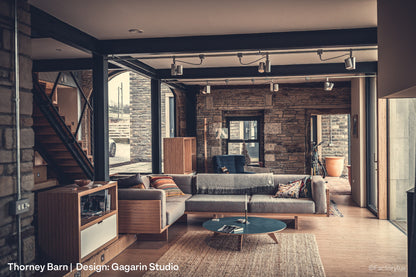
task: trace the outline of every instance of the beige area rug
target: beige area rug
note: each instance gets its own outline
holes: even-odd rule
[[[320,258],[315,236],[311,234],[291,234],[279,233],[275,234],[280,244],[276,244],[267,234],[245,236],[242,250],[238,252],[238,236],[228,235],[213,236],[211,231],[195,231],[187,233],[182,237],[157,261],[157,265],[166,265],[170,263],[180,266],[178,271],[149,271],[143,276],[193,276],[197,277],[206,276],[222,277],[227,276],[296,276],[303,277],[312,276],[316,277],[325,276],[324,269]]]

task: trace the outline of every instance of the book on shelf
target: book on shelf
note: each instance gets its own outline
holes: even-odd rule
[[[232,225],[224,225],[217,230],[218,232],[229,233],[240,233],[244,231],[244,228],[240,226]]]
[[[100,215],[111,210],[111,195],[109,194],[107,189],[105,190],[94,193],[81,197],[80,205],[81,212],[81,216],[84,217],[89,217],[91,216]]]
[[[88,217],[101,215],[104,212],[100,211],[85,211],[83,212],[82,213],[82,217]]]

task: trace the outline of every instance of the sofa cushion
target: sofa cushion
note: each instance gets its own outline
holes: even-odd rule
[[[180,217],[184,215],[185,209],[185,201],[191,197],[193,195],[189,194],[185,194],[185,195],[170,197],[166,198],[166,221],[168,225],[172,224],[177,221]]]
[[[112,176],[111,180],[114,180],[118,182],[118,188],[135,188],[144,189],[146,188],[140,174],[138,173],[134,173],[132,174],[117,174],[116,176]]]
[[[300,190],[303,184],[303,180],[305,179],[301,179],[289,183],[287,184],[279,184],[278,189],[276,193],[273,197],[278,198],[299,198],[299,196]]]
[[[184,194],[178,187],[171,176],[153,176],[151,177],[150,178],[150,182],[151,186],[157,189],[161,189],[165,191],[167,197],[182,195],[184,195]]]
[[[184,209],[188,212],[239,212],[243,213],[245,209],[245,195],[216,195],[202,194],[193,195],[190,199],[186,200]]]
[[[315,213],[315,204],[313,200],[305,198],[301,199],[285,198],[275,198],[270,195],[257,194],[252,196],[248,205],[249,207],[249,212],[254,213],[293,213],[300,214]]]
[[[256,194],[256,193],[273,194],[276,189],[273,180],[273,173],[265,173],[263,174],[255,174],[251,175],[243,174],[198,174],[196,178],[196,194],[229,195]]]
[[[293,175],[279,174],[273,176],[275,185],[276,184],[287,184],[287,183],[302,179],[309,176],[310,175]]]
[[[310,176],[303,178],[303,182],[300,190],[299,197],[304,198],[311,198],[312,196],[312,191],[311,187],[312,177]]]
[[[192,194],[194,191],[194,186],[196,175],[174,174],[169,175],[172,177],[176,184],[181,190],[183,192],[186,194]]]

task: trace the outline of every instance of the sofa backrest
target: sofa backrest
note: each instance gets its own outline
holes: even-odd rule
[[[191,194],[195,193],[194,185],[196,177],[195,175],[174,174],[173,174],[168,175],[171,176],[179,188],[186,194]]]
[[[278,175],[274,175],[273,178],[274,178],[274,182],[276,185],[281,184],[286,184],[290,182],[292,182],[298,180],[305,179],[303,178],[307,177],[311,175],[293,175],[282,174]]]
[[[199,194],[235,195],[246,194],[270,194],[274,193],[276,189],[272,173],[266,173],[262,174],[196,174],[196,193]]]

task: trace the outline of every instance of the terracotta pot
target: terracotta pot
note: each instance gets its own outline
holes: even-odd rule
[[[344,166],[344,157],[326,157],[325,159],[326,169],[329,176],[336,177],[340,177],[342,173]]]

